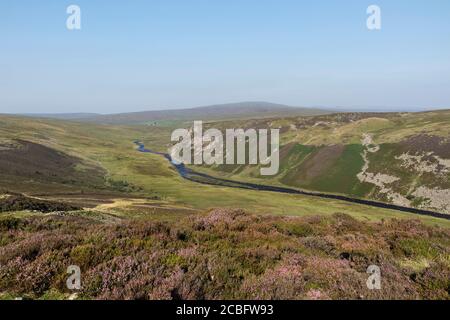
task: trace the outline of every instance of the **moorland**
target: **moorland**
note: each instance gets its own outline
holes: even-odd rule
[[[23,297],[49,299],[85,298],[90,299],[162,299],[275,298],[300,299],[399,298],[448,299],[450,284],[450,220],[331,199],[204,184],[182,178],[170,162],[156,154],[138,152],[134,142],[138,140],[153,150],[165,153],[171,145],[170,134],[174,128],[190,128],[192,121],[186,118],[133,121],[127,116],[90,117],[83,119],[56,119],[0,115],[0,298]],[[275,112],[251,113],[252,118],[230,119],[222,115],[206,119],[206,126],[217,128],[280,128],[280,174],[272,177],[259,175],[259,165],[189,166],[197,171],[220,178],[348,196],[450,214],[450,110],[416,113],[325,113],[317,115],[282,114]],[[373,264],[380,265],[387,280],[381,291],[368,290],[365,284],[367,266]],[[83,289],[75,295],[65,287],[66,269],[71,264],[79,265],[82,271]]]

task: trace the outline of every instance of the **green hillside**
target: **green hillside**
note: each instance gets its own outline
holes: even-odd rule
[[[281,133],[280,162],[280,172],[275,176],[260,176],[258,166],[215,166],[205,169],[204,165],[195,169],[224,177],[247,181],[270,183],[274,185],[284,185],[309,190],[343,194],[377,200],[395,204],[450,213],[450,144],[450,110],[419,113],[348,113],[310,117],[278,118],[259,120],[210,123],[208,127],[231,128],[279,128]]]

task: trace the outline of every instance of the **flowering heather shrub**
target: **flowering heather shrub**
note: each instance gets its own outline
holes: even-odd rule
[[[85,288],[83,293],[87,295],[94,295],[100,299],[144,299],[151,288],[157,275],[161,276],[162,272],[154,264],[152,255],[144,256],[141,253],[138,257],[132,256],[122,256],[116,257],[107,263],[103,263],[88,273],[85,282]]]
[[[180,299],[185,298],[185,299],[188,297],[182,297],[179,292],[178,288],[183,280],[184,273],[181,269],[177,268],[169,274],[162,277],[158,277],[155,281],[153,285],[153,289],[148,296],[149,299],[158,300]]]
[[[315,252],[322,252],[329,255],[335,255],[337,251],[336,246],[336,242],[334,238],[330,236],[317,236],[313,237],[307,237],[300,239],[300,243],[307,248]]]
[[[19,257],[6,261],[6,264],[0,264],[0,288],[10,288],[11,293],[14,293],[18,291],[16,280],[20,277],[20,272],[24,269],[27,264],[26,261]]]
[[[183,248],[179,249],[177,254],[181,257],[185,258],[186,259],[194,258],[198,255],[199,255],[198,247],[196,246],[191,247]]]
[[[420,284],[419,289],[422,297],[424,297],[427,299],[449,299],[450,285],[450,268],[448,263],[446,264],[440,262],[438,263],[434,263],[428,268],[424,272],[417,274],[413,273],[411,277],[415,282]]]
[[[0,230],[1,232],[5,232],[9,230],[17,230],[24,227],[25,224],[23,220],[18,218],[12,217],[7,217],[3,218],[0,218]]]
[[[252,276],[244,282],[240,289],[241,293],[245,298],[254,299],[300,299],[304,293],[305,287],[304,277],[302,276],[303,272],[301,257],[294,256],[290,256],[278,264],[275,268],[266,270],[264,274],[258,277]]]
[[[70,265],[62,252],[52,251],[47,251],[40,255],[33,261],[25,265],[16,275],[16,284],[20,292],[32,292],[38,295],[43,294],[51,288],[52,284],[59,289],[61,285],[57,275],[64,273],[68,265]]]
[[[71,235],[43,232],[41,233],[32,234],[23,239],[10,243],[7,245],[0,248],[0,264],[3,264],[12,259],[19,257],[30,262],[44,253],[54,251],[62,251],[67,248],[71,247],[74,243],[74,239]]]
[[[72,293],[65,286],[67,266],[74,264],[80,266],[82,273],[82,287],[78,297],[89,299],[421,299],[449,299],[450,283],[450,230],[427,226],[417,221],[392,220],[375,223],[361,222],[343,214],[338,214],[328,217],[309,217],[299,218],[249,215],[241,210],[218,210],[172,222],[157,222],[136,218],[124,219],[119,223],[102,223],[89,217],[52,215],[27,218],[0,218],[0,292],[36,298],[67,297]],[[381,268],[382,290],[369,290],[366,285],[367,267],[373,263]]]
[[[333,215],[332,226],[335,234],[344,234],[350,232],[371,232],[371,225],[362,222],[348,215],[341,213],[337,213]]]
[[[69,211],[80,210],[81,208],[71,205],[65,203],[55,202],[56,201],[40,200],[35,198],[31,198],[21,194],[7,194],[4,197],[0,198],[0,212],[6,212],[28,210],[39,211],[44,213],[60,211]]]

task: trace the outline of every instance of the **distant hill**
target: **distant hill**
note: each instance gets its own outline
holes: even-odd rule
[[[101,114],[93,113],[44,113],[40,114],[36,113],[28,113],[26,114],[21,114],[19,115],[30,117],[40,118],[57,119],[65,120],[84,119],[95,117],[100,115]]]
[[[238,103],[224,104],[185,109],[163,110],[148,111],[116,114],[104,115],[97,115],[90,117],[80,117],[78,120],[98,123],[113,124],[138,124],[152,121],[173,120],[225,120],[240,119],[261,118],[274,117],[295,116],[318,115],[330,113],[330,112],[323,110],[311,108],[303,108],[265,102],[242,102]]]

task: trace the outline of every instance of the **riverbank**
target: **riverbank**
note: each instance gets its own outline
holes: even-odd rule
[[[195,172],[194,170],[188,168],[183,164],[177,164],[173,162],[170,154],[157,152],[145,148],[145,145],[139,141],[133,141],[138,147],[139,152],[156,154],[165,157],[175,168],[182,178],[195,182],[210,185],[223,186],[233,188],[238,188],[261,191],[277,192],[278,193],[294,194],[337,200],[365,205],[373,207],[399,211],[443,219],[450,220],[450,215],[442,213],[414,208],[379,202],[371,200],[355,198],[340,195],[321,193],[299,190],[291,188],[280,187],[274,186],[243,182],[232,180],[217,178],[207,174]]]

